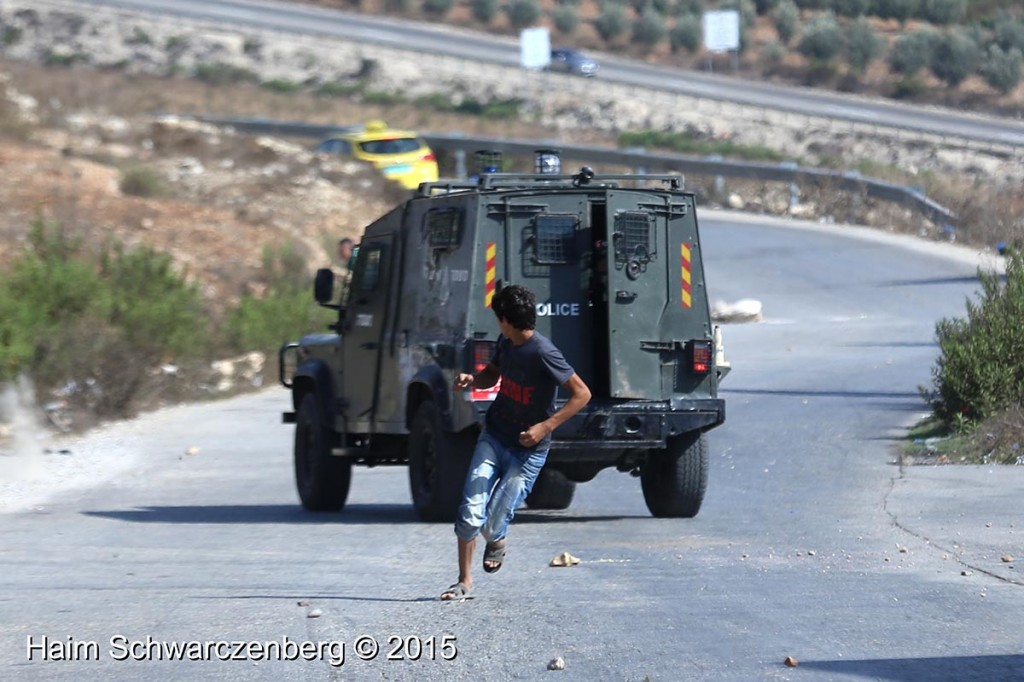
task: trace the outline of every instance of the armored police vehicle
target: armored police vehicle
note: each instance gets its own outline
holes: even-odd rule
[[[346,504],[354,465],[407,465],[413,505],[422,520],[453,519],[483,416],[499,390],[452,389],[456,373],[479,371],[491,359],[499,329],[489,305],[496,291],[511,283],[523,284],[537,295],[537,331],[552,339],[594,395],[584,410],[556,430],[547,463],[526,503],[533,508],[567,508],[577,483],[589,481],[609,466],[638,476],[649,512],[658,517],[693,517],[701,507],[709,474],[706,432],[724,422],[725,410],[717,386],[728,370],[710,318],[694,198],[673,175],[597,175],[586,166],[577,173],[561,175],[557,158],[545,149],[533,174],[485,172],[468,181],[423,183],[415,195],[364,229],[349,284],[337,304],[331,270],[318,271],[315,284],[316,301],[339,311],[331,333],[311,335],[281,348],[282,382],[291,392],[294,411],[284,413],[285,422],[295,423],[294,467],[301,504],[310,511],[339,510]]]

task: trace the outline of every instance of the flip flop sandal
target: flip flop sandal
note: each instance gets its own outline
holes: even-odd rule
[[[467,587],[464,583],[460,582],[452,585],[448,588],[439,596],[442,601],[453,601],[471,598],[470,594],[471,588]]]
[[[499,543],[487,543],[483,558],[483,570],[488,573],[494,573],[500,569],[506,553],[506,546],[504,540]],[[488,566],[488,562],[497,565]]]

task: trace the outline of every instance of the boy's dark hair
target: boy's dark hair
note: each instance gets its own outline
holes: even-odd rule
[[[517,330],[534,330],[536,321],[536,297],[531,291],[520,285],[508,285],[496,293],[492,300],[492,309],[499,319],[503,319]]]

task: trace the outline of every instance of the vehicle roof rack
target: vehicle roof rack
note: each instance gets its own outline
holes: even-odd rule
[[[674,174],[609,174],[597,175],[588,167],[583,167],[577,174],[498,173],[486,173],[469,180],[451,180],[423,183],[419,186],[418,195],[425,196],[462,191],[508,189],[527,189],[549,187],[620,187],[620,183],[651,182],[658,182],[668,185],[670,190],[677,190],[683,187],[682,175]]]

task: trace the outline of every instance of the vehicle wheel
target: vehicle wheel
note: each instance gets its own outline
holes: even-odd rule
[[[331,454],[331,432],[325,425],[317,396],[313,393],[306,393],[302,399],[297,416],[294,449],[294,460],[296,480],[299,496],[304,508],[310,511],[340,511],[346,503],[351,481],[351,463]]]
[[[665,450],[652,450],[641,472],[641,482],[645,501],[651,514],[656,517],[679,518],[691,518],[696,516],[701,506],[707,485],[709,461],[707,442],[704,433],[695,431],[670,439]]]
[[[432,401],[428,400],[420,405],[413,419],[409,441],[409,480],[414,509],[423,521],[453,521],[460,503],[474,442],[464,434],[449,434],[444,431],[439,410]]]
[[[568,508],[572,501],[576,486],[574,482],[569,480],[562,472],[555,469],[549,469],[545,467],[540,472],[530,493],[526,498],[526,504],[532,509],[540,509],[563,510]]]

